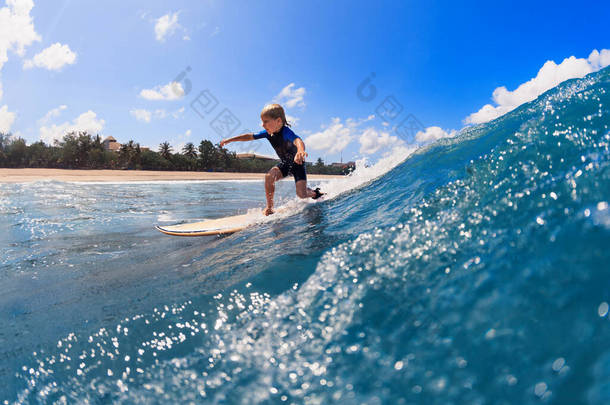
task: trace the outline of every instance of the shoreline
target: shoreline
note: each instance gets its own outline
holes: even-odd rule
[[[102,170],[94,169],[90,170],[78,169],[19,168],[0,168],[0,183],[25,183],[46,180],[51,180],[71,182],[127,182],[150,181],[177,181],[200,180],[263,180],[266,173],[211,172],[196,172],[133,170],[114,170],[106,169]],[[316,180],[345,177],[341,175],[307,174],[308,179]]]

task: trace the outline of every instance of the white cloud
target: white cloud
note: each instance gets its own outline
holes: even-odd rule
[[[301,107],[305,107],[304,96],[306,93],[305,87],[295,88],[295,83],[291,83],[283,88],[279,94],[274,97],[274,101],[280,104],[284,104],[284,106],[288,108],[292,108],[296,106]]]
[[[186,107],[181,107],[181,108],[171,113],[174,118],[177,119],[182,118],[184,114],[185,108]]]
[[[343,123],[340,118],[332,118],[330,125],[321,131],[308,136],[305,140],[307,147],[316,150],[324,150],[330,153],[337,153],[343,151],[352,141],[357,135],[358,127],[362,124],[373,119],[375,115],[371,115],[366,118],[358,120],[349,118]]]
[[[172,148],[172,152],[175,153],[182,153],[183,148],[185,147],[187,142],[182,141],[182,142],[177,143],[175,147],[173,145]],[[170,144],[171,146],[171,141]]]
[[[292,116],[288,114],[286,114],[286,118],[289,123],[290,123],[292,127],[294,127],[298,126],[298,122],[300,121],[300,118]]]
[[[405,144],[404,142],[395,136],[391,136],[388,132],[380,132],[373,128],[367,128],[359,137],[359,142],[361,146],[359,152],[363,154],[373,154],[383,148],[389,148]]]
[[[559,65],[552,61],[547,61],[538,72],[535,77],[517,87],[514,91],[510,91],[504,86],[495,89],[492,96],[495,105],[487,104],[478,111],[469,115],[464,121],[467,124],[477,124],[490,121],[511,111],[522,104],[533,100],[543,93],[566,80],[574,78],[581,78],[588,74],[610,65],[610,50],[604,49],[600,52],[594,50],[587,59],[572,56],[563,60]]]
[[[149,19],[150,13],[150,11],[144,10],[138,10],[137,14],[141,19],[145,20]]]
[[[145,89],[140,92],[140,96],[145,99],[150,100],[177,100],[182,98],[186,94],[182,86],[179,82],[171,82],[166,85],[162,86],[157,86],[152,89]]]
[[[74,64],[76,61],[76,54],[70,49],[68,45],[63,45],[59,43],[55,43],[34,56],[34,58],[26,60],[23,65],[26,70],[33,67],[45,68],[49,70],[59,70],[64,66]]]
[[[591,54],[589,55],[588,60],[594,70],[596,71],[610,65],[610,49],[602,49],[600,53],[598,50],[593,50]]]
[[[41,41],[40,36],[36,33],[30,13],[34,5],[33,0],[7,0],[5,7],[0,8],[0,70],[8,59],[8,52],[13,51],[22,57],[25,52],[25,48],[30,45],[35,41]]]
[[[178,16],[179,12],[171,13],[171,12],[155,20],[155,24],[154,29],[157,41],[161,42],[165,41],[167,37],[171,36],[177,29],[182,28],[178,22]]]
[[[320,132],[315,133],[307,137],[305,141],[307,147],[316,150],[325,150],[331,153],[342,152],[352,140],[354,136],[352,128],[341,122],[340,118],[333,118],[331,124],[327,128]]]
[[[183,134],[178,135],[174,140],[175,143],[176,141],[176,147],[174,148],[174,152],[179,152],[181,153],[187,143],[191,142],[189,139],[191,135],[192,131],[189,129]],[[194,146],[197,147],[197,145]]]
[[[186,108],[182,107],[175,111],[169,112],[164,109],[157,109],[153,111],[148,110],[144,109],[134,109],[130,110],[130,115],[134,116],[138,120],[143,122],[150,123],[154,119],[163,119],[169,117],[170,115],[175,119],[181,119]]]
[[[15,120],[16,116],[15,112],[9,112],[7,107],[9,106],[5,105],[0,108],[0,133],[6,133],[10,132],[11,127]]]
[[[46,123],[52,118],[58,117],[61,113],[63,111],[67,109],[67,105],[61,105],[56,108],[52,109],[46,113],[44,117],[43,117],[38,121],[41,125]]]
[[[418,131],[415,138],[416,141],[422,143],[426,143],[435,141],[439,139],[453,137],[457,135],[457,130],[451,130],[448,132],[437,126],[426,127],[425,131]]]
[[[401,144],[403,145],[396,146],[389,150],[384,153],[382,159],[381,157],[379,164],[383,160],[387,161],[394,162],[393,166],[402,161],[408,156],[419,148],[413,144],[405,145],[407,144]]]
[[[360,121],[358,124],[359,125],[364,122],[370,121],[374,119],[376,115],[372,114],[370,115],[365,118],[361,120]]]
[[[179,134],[173,137],[172,142],[169,143],[175,143],[177,147],[173,148],[174,152],[181,152],[185,145],[189,142],[190,142],[189,139],[192,133],[192,129],[188,129],[184,134]]]
[[[40,41],[41,37],[36,33],[30,12],[34,6],[33,0],[7,0],[5,7],[0,8],[0,72],[7,61],[9,51],[16,53],[20,58],[24,56],[26,48],[36,41]],[[4,105],[0,110],[0,131],[5,132],[9,131],[16,118],[16,114],[8,111],[8,106]],[[0,81],[0,100],[3,95],[2,83]]]
[[[65,122],[58,125],[54,124],[49,126],[42,126],[40,129],[40,139],[46,143],[52,145],[57,140],[61,140],[63,136],[70,132],[77,132],[86,131],[93,135],[101,132],[105,124],[104,120],[98,118],[95,112],[89,110],[76,118],[71,122]]]
[[[130,114],[135,117],[138,121],[149,123],[151,122],[152,114],[150,111],[143,109],[134,109],[130,111]]]

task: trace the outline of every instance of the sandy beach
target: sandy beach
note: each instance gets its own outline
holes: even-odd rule
[[[0,168],[0,183],[16,183],[31,182],[45,180],[95,182],[138,181],[207,180],[263,180],[265,173],[207,172],[150,171],[144,170],[78,170],[62,169],[28,168],[22,169]],[[341,177],[343,176],[307,174],[309,179],[321,179]]]

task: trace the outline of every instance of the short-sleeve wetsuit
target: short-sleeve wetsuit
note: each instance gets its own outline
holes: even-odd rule
[[[259,139],[264,138],[268,139],[280,159],[280,163],[277,166],[280,170],[284,178],[290,173],[292,174],[296,182],[300,180],[306,180],[306,173],[304,164],[298,164],[294,162],[294,158],[298,150],[298,149],[294,142],[297,138],[301,139],[288,127],[284,126],[275,134],[270,134],[266,131],[262,131],[258,134],[254,134],[254,139]]]

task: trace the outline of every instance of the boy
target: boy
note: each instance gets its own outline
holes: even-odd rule
[[[306,173],[304,163],[307,155],[303,141],[289,128],[283,108],[278,104],[271,104],[264,107],[261,113],[262,124],[265,130],[257,134],[244,134],[220,141],[220,146],[224,147],[227,143],[238,141],[247,141],[264,138],[268,139],[280,159],[280,163],[269,171],[265,177],[265,188],[267,205],[262,214],[267,215],[273,214],[273,199],[275,188],[274,183],[291,173],[295,179],[296,191],[297,196],[301,198],[311,198],[316,199],[323,195],[317,187],[314,191],[307,187]]]

